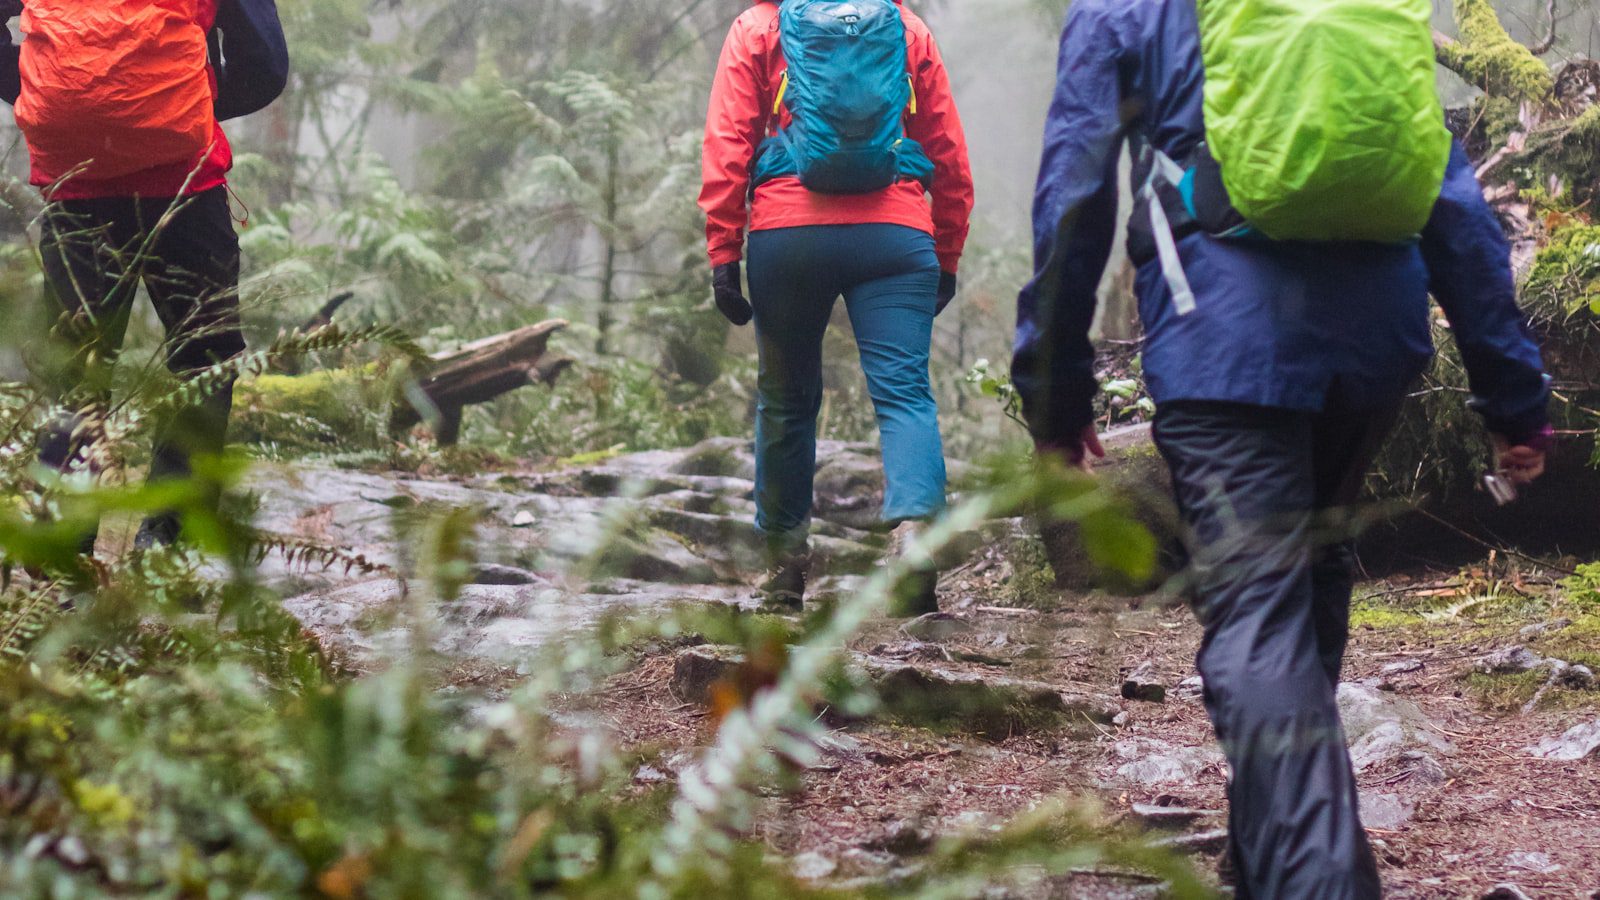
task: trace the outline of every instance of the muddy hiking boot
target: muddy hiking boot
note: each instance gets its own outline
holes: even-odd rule
[[[911,564],[891,590],[888,614],[894,618],[913,618],[939,611],[937,596],[938,572],[933,560]],[[883,565],[894,565],[907,556],[910,548],[924,529],[924,522],[906,521],[897,526],[891,534],[889,551]]]
[[[811,557],[808,549],[798,552],[777,557],[769,569],[766,577],[757,589],[757,597],[766,605],[774,608],[797,611],[803,609],[806,589],[811,566]]]

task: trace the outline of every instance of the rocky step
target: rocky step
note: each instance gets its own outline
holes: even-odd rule
[[[1113,699],[1042,683],[933,663],[907,662],[856,652],[849,657],[848,671],[875,690],[879,702],[876,717],[937,730],[957,731],[989,740],[1001,740],[1017,734],[1060,729],[1090,732],[1109,723],[1119,710]],[[674,695],[684,702],[708,704],[717,684],[738,682],[746,659],[736,648],[703,645],[678,652],[671,684]]]

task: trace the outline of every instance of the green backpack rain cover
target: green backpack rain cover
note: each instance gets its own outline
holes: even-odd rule
[[[1439,196],[1452,145],[1436,88],[1430,0],[1197,0],[1206,77],[1204,109],[1208,143],[1235,208],[1260,232],[1276,240],[1406,242],[1421,233]]]

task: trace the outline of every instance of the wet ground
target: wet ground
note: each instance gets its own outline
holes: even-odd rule
[[[1039,555],[1021,522],[995,522],[973,540],[940,587],[942,614],[911,622],[875,621],[851,645],[854,667],[898,700],[873,718],[834,730],[796,792],[766,798],[758,833],[805,875],[831,885],[882,884],[917,866],[941,836],[997,825],[1057,798],[1091,806],[1105,823],[1130,823],[1174,844],[1214,884],[1223,841],[1226,771],[1200,704],[1192,663],[1199,631],[1188,612],[1152,597],[1141,601],[1040,589]],[[1532,897],[1588,897],[1600,888],[1600,699],[1592,671],[1600,659],[1600,600],[1559,584],[1565,573],[1501,559],[1459,571],[1426,573],[1363,585],[1341,702],[1363,793],[1363,812],[1391,897],[1478,897],[1508,883]],[[448,606],[421,609],[448,687],[494,694],[515,684],[528,657],[610,612],[667,610],[684,603],[747,608],[754,558],[748,458],[736,442],[714,442],[691,450],[623,457],[561,471],[434,479],[298,465],[255,475],[261,527],[274,533],[345,548],[377,568],[316,572],[269,562],[269,575],[298,594],[288,605],[331,650],[359,672],[412,645],[416,596],[400,589],[396,536],[424,511],[449,506],[481,509],[478,581]],[[715,735],[703,696],[731,651],[681,643],[644,650],[632,666],[578,706],[646,756],[637,779],[642,787],[671,781]],[[829,446],[819,488],[818,542],[830,573],[822,592],[849,592],[882,553],[883,537],[869,527],[879,485],[869,447]],[[1020,890],[1019,896],[1094,897],[1155,896],[1149,879],[1089,866],[1070,877]]]

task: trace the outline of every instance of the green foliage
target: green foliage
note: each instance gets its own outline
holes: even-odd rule
[[[203,508],[184,506],[201,552],[132,555],[101,572],[98,590],[75,590],[75,611],[59,605],[67,586],[35,579],[0,592],[0,797],[9,814],[0,824],[0,891],[22,895],[116,893],[369,896],[683,896],[708,889],[716,896],[811,896],[741,837],[765,789],[814,756],[818,725],[810,703],[836,671],[837,651],[883,608],[903,567],[891,567],[802,630],[770,618],[690,611],[654,621],[613,620],[594,633],[569,635],[555,652],[529,663],[526,678],[507,700],[484,706],[434,690],[422,606],[452,602],[472,572],[476,511],[443,509],[407,515],[409,606],[398,613],[414,637],[407,663],[354,679],[331,664],[269,593],[252,586],[248,529],[225,522],[207,526]],[[684,770],[675,796],[631,789],[632,755],[560,722],[561,699],[591,690],[630,661],[632,649],[694,631],[756,647],[788,644],[777,683],[728,714],[700,765]],[[1002,836],[960,837],[940,851],[940,879],[927,878],[919,892],[953,879],[990,884],[1021,859],[1054,870],[1086,858],[1137,865],[1171,880],[1177,897],[1201,895],[1182,866],[1129,842],[1053,819],[1026,821]],[[1091,490],[1010,474],[953,512],[921,538],[904,565],[915,566],[957,535],[1039,498],[1092,515],[1085,529],[1126,533]],[[154,489],[92,488],[61,495],[55,509],[141,514],[206,496],[212,485],[203,481]],[[50,521],[17,519],[0,532],[0,552],[12,559],[54,563],[73,540]],[[207,555],[234,561],[222,582],[204,576]]]
[[[1567,593],[1568,601],[1581,608],[1596,613],[1600,613],[1600,563],[1593,563],[1578,566],[1575,574],[1564,580],[1561,585]]]
[[[1022,398],[1009,375],[996,371],[988,359],[979,359],[973,364],[966,377],[966,382],[976,388],[981,394],[994,400],[1006,417],[1026,430],[1028,426],[1022,416]]]
[[[1589,225],[1577,220],[1569,220],[1550,235],[1549,241],[1536,258],[1524,291],[1530,303],[1552,311],[1561,321],[1579,312],[1600,315],[1600,226]]]
[[[657,368],[629,358],[596,359],[553,387],[522,398],[511,397],[485,407],[488,413],[469,413],[466,439],[534,457],[564,458],[599,452],[689,446],[711,437],[749,434],[753,375],[748,364],[734,366],[709,387],[663,377]]]

